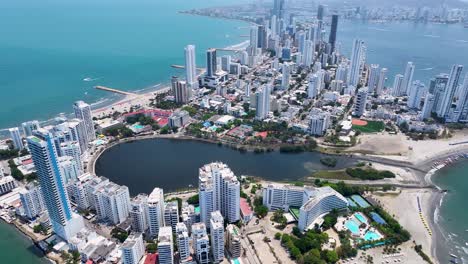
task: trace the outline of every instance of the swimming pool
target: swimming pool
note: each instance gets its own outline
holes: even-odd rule
[[[364,240],[368,241],[372,241],[381,239],[382,237],[381,235],[375,232],[369,230],[369,231],[366,232],[364,236]]]
[[[144,126],[139,124],[136,124],[132,125],[132,127],[138,130],[144,129],[146,127]]]
[[[359,226],[360,225],[355,222],[355,221],[351,219],[352,220],[347,220],[345,223],[345,227],[349,230],[355,235],[360,235]]]
[[[240,262],[238,258],[234,259],[232,261],[233,264],[240,264]]]
[[[363,223],[367,224],[367,219],[360,213],[355,213],[354,215],[358,221],[359,220],[362,224]]]

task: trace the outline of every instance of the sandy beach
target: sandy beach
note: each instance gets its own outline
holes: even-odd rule
[[[155,91],[150,91],[145,93],[139,94],[129,95],[125,95],[124,98],[107,106],[101,107],[93,110],[93,117],[102,118],[111,115],[115,112],[119,112],[122,113],[130,110],[131,107],[135,106],[139,106],[143,108],[147,108],[150,107],[151,100],[154,99],[157,94],[166,92],[170,90],[170,86],[161,86]]]

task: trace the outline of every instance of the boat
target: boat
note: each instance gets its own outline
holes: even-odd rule
[[[450,262],[456,264],[458,263],[456,259],[451,259]]]
[[[88,77],[87,77],[82,80],[88,82],[89,82],[93,80],[92,78]]]
[[[453,254],[448,254],[453,258],[459,258],[457,256]]]

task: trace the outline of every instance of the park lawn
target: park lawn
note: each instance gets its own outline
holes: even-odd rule
[[[347,180],[359,180],[359,179],[351,177],[345,170],[321,170],[323,171],[319,171],[313,174],[312,177],[317,178],[324,179],[328,179]]]
[[[380,131],[384,130],[385,126],[384,122],[380,121],[367,121],[367,125],[363,126],[360,126],[354,125],[351,127],[355,130],[360,131],[363,133],[371,133],[382,132]]]

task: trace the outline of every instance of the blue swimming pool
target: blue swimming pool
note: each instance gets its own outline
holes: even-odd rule
[[[354,220],[350,219],[352,220],[347,220],[345,223],[345,227],[349,230],[355,235],[360,235],[359,228],[359,224],[357,224]]]
[[[364,238],[367,241],[372,241],[381,239],[382,237],[381,235],[375,232],[369,230],[365,233]]]
[[[359,213],[355,213],[354,215],[358,221],[359,220],[362,224],[363,223],[367,224],[367,219],[362,214],[358,212]]]
[[[237,259],[233,259],[232,262],[235,264],[240,264],[240,263],[239,259],[235,258]]]
[[[135,124],[131,126],[134,128],[140,130],[144,128],[144,126],[139,124]]]

